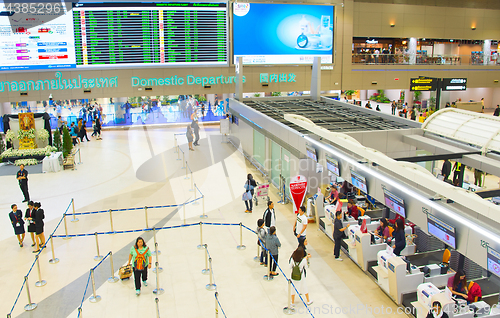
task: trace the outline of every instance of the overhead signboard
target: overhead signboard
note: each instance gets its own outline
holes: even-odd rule
[[[436,78],[418,77],[420,78],[411,78],[410,85],[410,90],[413,91],[434,91],[437,89],[437,85],[438,79]]]
[[[459,91],[466,90],[467,86],[467,78],[443,78],[442,83],[442,90],[445,91]]]

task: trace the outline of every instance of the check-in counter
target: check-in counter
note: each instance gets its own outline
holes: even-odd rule
[[[403,294],[409,293],[417,291],[418,286],[424,282],[424,273],[416,268],[409,273],[408,272],[408,264],[402,258],[398,257],[394,257],[389,259],[388,260],[388,284],[389,294],[399,306],[402,302],[402,298]]]
[[[375,244],[371,244],[371,233],[361,233],[361,231],[357,231],[355,234],[357,260],[358,264],[364,271],[368,271],[368,262],[377,260],[377,254],[378,252],[387,248],[387,244],[385,243]]]
[[[455,306],[455,302],[451,298],[451,292],[446,288],[440,291],[435,285],[428,283],[423,283],[417,287],[417,301],[411,302],[411,304],[415,309],[416,318],[426,318],[427,315],[432,306],[432,302],[438,301],[440,302],[443,310],[447,313],[450,318],[474,318],[474,312],[470,308],[466,306],[461,308],[455,314],[454,310]]]

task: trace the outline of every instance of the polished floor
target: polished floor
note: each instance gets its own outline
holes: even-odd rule
[[[181,205],[176,207],[148,209],[148,226],[159,227],[192,224],[196,225],[158,231],[159,263],[163,270],[158,279],[165,292],[158,296],[159,317],[215,317],[215,292],[205,290],[210,277],[201,273],[205,266],[205,251],[197,248],[200,243],[199,215],[203,213],[203,205],[208,216],[205,222],[244,224],[253,230],[264,209],[264,203],[256,206],[253,213],[247,215],[241,198],[246,173],[251,172],[262,182],[261,176],[232,145],[223,142],[216,125],[202,128],[200,144],[195,151],[188,151],[184,136],[178,138],[188,164],[188,179],[174,148],[174,133],[182,133],[183,128],[152,128],[142,127],[113,131],[104,131],[102,141],[83,142],[80,146],[82,162],[75,170],[30,175],[29,187],[32,200],[41,202],[46,214],[45,236],[51,235],[69,205],[68,213],[73,212],[69,202],[74,199],[76,212],[80,212],[138,207],[137,210],[112,212],[114,230],[140,230],[132,233],[98,235],[100,255],[113,251],[114,271],[127,262],[130,249],[137,235],[144,237],[149,247],[154,248],[153,233],[141,231],[146,225],[144,206]],[[220,306],[219,317],[241,317],[284,317],[283,309],[287,304],[287,279],[281,274],[270,281],[263,280],[266,269],[253,260],[257,250],[255,234],[243,228],[242,237],[246,250],[239,250],[235,247],[240,244],[240,227],[233,225],[203,225],[203,242],[208,245]],[[296,299],[296,317],[407,317],[396,313],[397,307],[368,276],[343,254],[344,262],[334,261],[333,244],[313,223],[307,229],[311,262],[306,276],[312,304],[307,311],[303,303]],[[89,270],[99,263],[93,259],[97,255],[95,235],[66,239],[54,238],[54,252],[60,263],[49,264],[52,255],[49,247],[40,254],[41,277],[48,282],[44,287],[35,287],[35,282],[39,280],[36,266],[32,269],[28,281],[32,299],[39,307],[27,313],[23,308],[28,302],[25,288],[21,293],[11,317],[76,317],[89,277]],[[20,248],[7,217],[11,204],[16,203],[24,210],[26,206],[14,176],[1,176],[1,208],[4,213],[4,221],[0,223],[0,252],[4,256],[1,263],[0,314],[5,315],[9,313],[35,257],[29,235],[25,240],[24,248]],[[109,257],[95,271],[96,294],[103,298],[97,303],[90,303],[88,297],[93,293],[90,283],[82,305],[82,317],[156,317],[155,275],[150,269],[147,287],[143,287],[141,296],[135,296],[133,281],[106,282],[111,275]],[[290,205],[276,204],[277,218],[277,234],[282,244],[278,262],[286,275],[290,275],[288,260],[297,243],[291,229],[295,219]],[[70,222],[72,217],[68,215],[67,226],[69,234],[104,232],[111,230],[110,213],[78,215],[79,222]],[[182,206],[184,202],[194,199],[195,192],[190,191],[192,178],[204,196],[204,204]],[[55,233],[60,235],[65,233],[63,221]],[[276,189],[271,190],[271,200],[277,201]]]

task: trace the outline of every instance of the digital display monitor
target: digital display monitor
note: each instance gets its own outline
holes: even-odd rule
[[[306,153],[307,157],[311,158],[312,159],[316,162],[318,162],[316,150],[310,146],[306,145]]]
[[[352,170],[351,171],[351,182],[353,186],[357,188],[361,191],[368,194],[366,181],[365,177],[362,176]]]
[[[333,174],[337,176],[340,176],[339,166],[338,161],[334,159],[327,155],[326,156],[326,160],[327,170],[331,172]]]
[[[456,245],[455,228],[451,226],[432,215],[428,213],[428,232],[432,235],[446,244],[450,246],[454,249],[456,249]]]
[[[500,277],[500,253],[488,247],[487,256],[487,270],[492,273]]]
[[[243,56],[243,64],[312,64],[314,57],[320,57],[323,64],[332,63],[333,41],[334,7],[329,5],[276,4],[272,3],[233,3],[233,33],[234,57]]]
[[[73,3],[73,9],[58,17],[36,27],[28,28],[20,26],[12,29],[10,20],[15,20],[16,16],[0,15],[0,70],[62,69],[69,68],[78,68],[82,69],[160,66],[228,65],[228,27],[226,2],[157,2],[83,2]],[[0,9],[2,13],[6,7],[0,3]]]
[[[389,191],[385,189],[383,189],[384,193],[385,204],[389,209],[398,214],[404,218],[406,218],[404,200],[395,195]]]

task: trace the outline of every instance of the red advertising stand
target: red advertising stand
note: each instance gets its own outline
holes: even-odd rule
[[[297,213],[304,200],[306,194],[307,188],[307,180],[304,176],[300,175],[291,178],[290,185],[290,191],[291,197],[293,202],[294,212]]]

